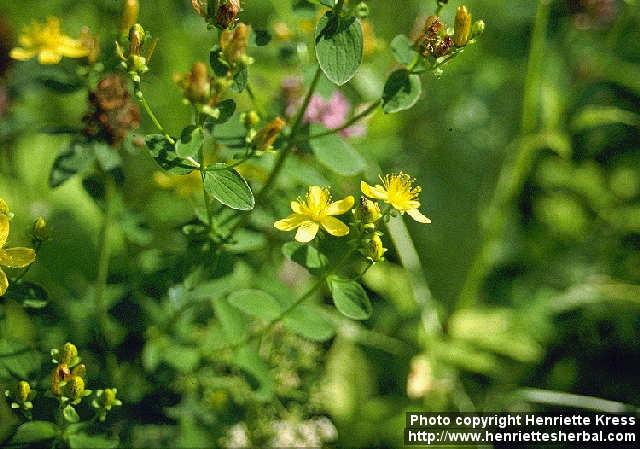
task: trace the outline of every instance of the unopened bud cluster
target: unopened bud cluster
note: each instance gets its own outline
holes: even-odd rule
[[[241,5],[240,0],[192,0],[192,7],[195,12],[206,20],[208,24],[224,30],[232,27],[237,23],[239,14],[241,10]]]
[[[384,254],[386,250],[381,239],[381,233],[376,230],[376,224],[383,216],[379,204],[362,195],[359,202],[353,210],[354,220],[362,235],[360,252],[365,258],[374,263],[384,260]]]

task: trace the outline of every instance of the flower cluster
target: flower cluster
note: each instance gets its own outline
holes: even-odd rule
[[[231,27],[236,24],[241,8],[240,0],[192,0],[192,7],[195,12],[206,20],[209,25],[217,27],[224,30]]]
[[[1,267],[14,268],[25,268],[35,261],[36,255],[35,251],[30,248],[19,247],[13,248],[4,248],[9,236],[10,230],[10,221],[11,215],[8,207],[5,201],[0,198],[0,297],[5,294],[9,286],[9,282],[7,276]]]
[[[33,403],[31,401],[35,395],[35,392],[31,390],[31,385],[26,381],[22,380],[18,382],[14,391],[10,390],[5,390],[5,395],[10,401],[10,405],[12,409],[19,409],[29,416],[30,411],[33,407]]]
[[[450,34],[449,28],[444,24],[439,16],[429,16],[425,21],[421,31],[415,42],[416,49],[423,57],[427,58],[432,57],[437,59],[443,57],[448,56],[463,48],[484,31],[484,23],[481,19],[472,25],[472,17],[466,6],[462,5],[457,10],[454,23],[453,34]]]
[[[385,251],[380,236],[380,232],[376,231],[376,224],[380,219],[387,220],[393,214],[407,214],[419,223],[430,223],[430,220],[419,211],[420,203],[418,199],[421,188],[413,185],[414,180],[407,173],[388,174],[382,180],[382,185],[371,186],[364,181],[361,182],[362,197],[354,209],[355,199],[351,195],[341,200],[333,202],[329,191],[326,187],[310,186],[305,197],[292,201],[290,206],[293,212],[289,217],[276,221],[273,226],[280,231],[296,231],[295,240],[302,243],[307,243],[313,240],[321,229],[334,237],[343,237],[349,234],[351,229],[357,230],[355,239],[360,241],[360,250],[366,257],[374,262],[381,260]],[[352,209],[353,221],[348,225],[336,217],[344,214]],[[381,200],[385,207],[372,200]]]

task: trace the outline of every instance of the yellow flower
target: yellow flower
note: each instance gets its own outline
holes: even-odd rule
[[[413,179],[408,175],[403,173],[387,175],[382,179],[383,185],[379,185],[371,186],[364,181],[361,182],[361,189],[362,193],[370,198],[381,200],[390,205],[402,214],[407,213],[416,221],[422,223],[429,223],[432,221],[419,211],[420,203],[418,199],[421,189],[419,186],[413,187]]]
[[[57,18],[48,18],[46,24],[34,22],[31,26],[26,27],[19,39],[20,46],[13,48],[10,54],[11,58],[19,60],[28,60],[36,56],[38,57],[38,62],[42,64],[58,64],[63,57],[78,58],[89,56],[89,51],[81,42],[61,33],[60,26],[60,20]]]
[[[349,196],[339,201],[331,202],[331,197],[328,188],[311,185],[305,198],[300,198],[296,201],[291,202],[291,208],[294,213],[285,219],[279,220],[274,223],[274,227],[282,231],[290,231],[297,228],[295,239],[300,242],[305,243],[314,239],[320,227],[330,234],[339,237],[347,235],[349,231],[348,226],[333,216],[344,214],[354,206],[354,198]]]
[[[199,172],[195,171],[187,175],[171,175],[158,171],[153,174],[153,179],[156,185],[163,189],[171,190],[175,191],[178,196],[185,198],[191,197],[202,190],[202,180]]]
[[[35,259],[36,255],[34,249],[24,248],[18,248],[4,249],[4,246],[8,238],[10,226],[9,218],[5,213],[0,213],[0,267],[18,268],[23,268],[32,263]],[[7,277],[3,270],[0,268],[0,296],[4,295],[9,285]]]

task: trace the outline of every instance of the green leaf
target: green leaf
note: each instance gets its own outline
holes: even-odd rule
[[[210,65],[214,72],[218,76],[226,76],[230,68],[226,61],[224,59],[220,46],[216,45],[210,50]]]
[[[57,434],[56,426],[53,423],[45,421],[30,421],[32,422],[27,422],[18,427],[17,431],[11,440],[11,444],[26,444],[48,440],[55,438]]]
[[[272,37],[268,30],[260,29],[255,29],[253,35],[256,47],[257,46],[265,46],[269,44],[269,43],[272,39]]]
[[[592,128],[614,124],[621,124],[631,126],[640,127],[640,116],[635,112],[614,107],[594,105],[589,105],[576,114],[571,124],[572,129],[577,132]]]
[[[91,147],[78,142],[73,142],[55,159],[49,179],[49,186],[53,188],[58,187],[75,175],[88,169],[95,162],[95,153]]]
[[[205,119],[204,128],[211,133],[215,125],[219,125],[228,122],[234,114],[236,109],[236,105],[235,101],[231,99],[227,99],[217,104],[216,108],[220,114],[216,117],[212,117],[210,116]]]
[[[354,17],[343,17],[328,11],[320,20],[316,28],[315,40],[316,44],[316,57],[322,70],[330,81],[340,86],[352,79],[361,64],[363,56],[363,35],[360,21]]]
[[[103,170],[108,171],[112,170],[120,166],[122,162],[120,155],[116,149],[110,146],[103,143],[94,143],[93,148],[98,163]]]
[[[259,387],[256,392],[259,399],[266,401],[272,397],[274,393],[274,381],[270,366],[261,358],[257,349],[251,346],[244,346],[238,350],[234,362],[238,366],[253,377],[259,383]]]
[[[97,435],[88,435],[84,433],[76,433],[69,435],[68,440],[71,449],[84,449],[88,448],[97,449],[107,449],[116,448],[118,445],[118,441],[109,439],[105,437]]]
[[[216,164],[205,172],[204,181],[204,187],[207,192],[223,204],[233,209],[240,210],[250,210],[254,208],[255,204],[255,199],[251,190],[245,179],[234,169],[226,167],[226,164]]]
[[[406,69],[400,69],[393,72],[389,77],[384,87],[383,98],[383,108],[386,113],[393,113],[408,109],[414,106],[421,96],[422,88],[420,77],[414,74],[410,74]]]
[[[277,319],[281,312],[280,304],[269,294],[260,290],[248,289],[233,292],[228,298],[228,302],[233,306],[247,314],[270,321]]]
[[[299,305],[294,309],[284,318],[283,323],[286,328],[295,333],[308,339],[315,341],[324,341],[330,339],[335,333],[333,326],[323,315],[321,310],[316,307],[305,305]]]
[[[162,134],[154,134],[145,136],[145,143],[150,154],[161,168],[169,173],[182,175],[191,173],[195,168],[187,161],[181,158],[176,153],[175,148]]]
[[[216,317],[219,321],[222,327],[224,334],[231,344],[240,342],[245,337],[247,330],[247,325],[245,317],[224,298],[219,298],[212,301]]]
[[[177,155],[183,158],[193,157],[199,152],[204,142],[204,134],[202,128],[191,125],[183,129],[180,140],[176,143],[175,150]]]
[[[244,91],[247,85],[248,81],[248,69],[246,65],[242,65],[238,71],[234,74],[233,79],[232,90],[235,92],[240,93]]]
[[[73,406],[71,405],[67,405],[63,410],[63,416],[66,421],[70,423],[75,423],[79,422],[80,418],[77,412]]]
[[[391,42],[390,46],[394,57],[398,63],[405,65],[409,65],[413,63],[418,53],[414,50],[411,42],[406,35],[397,35]]]
[[[356,281],[334,277],[329,282],[333,300],[336,307],[341,313],[350,318],[356,320],[364,320],[369,318],[372,311],[372,307],[367,294],[363,287]]]
[[[283,254],[289,259],[306,268],[312,273],[316,274],[326,267],[328,260],[326,256],[313,246],[308,244],[303,244],[292,241],[283,245],[282,250]]]
[[[336,173],[347,176],[355,175],[363,171],[366,167],[366,161],[355,149],[336,134],[331,134],[314,139],[310,141],[311,148],[315,156],[320,163]],[[312,133],[318,133],[326,131],[326,129],[317,125],[312,125]]]

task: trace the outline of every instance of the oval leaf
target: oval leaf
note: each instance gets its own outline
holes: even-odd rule
[[[227,167],[223,164],[216,164],[206,171],[204,177],[204,186],[206,191],[215,198],[222,203],[233,209],[240,210],[250,210],[254,208],[255,204],[255,199],[251,190],[245,179],[235,170]]]
[[[31,443],[53,439],[56,436],[57,432],[54,424],[46,421],[30,421],[32,422],[27,422],[18,427],[17,431],[10,442],[16,444],[24,444]]]
[[[384,87],[383,98],[384,103],[383,108],[386,113],[393,113],[408,109],[415,105],[419,99],[422,91],[421,81],[419,75],[411,74],[406,69],[401,69],[392,73],[388,79]]]
[[[347,176],[355,175],[363,171],[366,167],[366,161],[355,149],[336,134],[332,134],[317,138],[310,141],[311,148],[315,156],[320,163],[336,173]],[[317,126],[313,126],[311,130],[315,133],[326,131],[323,127]]]
[[[394,57],[399,64],[408,65],[412,64],[417,55],[417,53],[413,48],[412,44],[409,38],[405,35],[397,35],[391,42],[390,46]]]
[[[335,333],[333,326],[316,308],[304,305],[300,305],[294,309],[284,318],[283,323],[286,328],[295,333],[310,340],[319,341],[324,341],[330,339]]]
[[[355,320],[364,320],[369,318],[372,311],[372,307],[367,294],[363,288],[358,282],[351,280],[336,278],[330,280],[330,287],[334,303],[339,311],[346,316]]]
[[[228,297],[228,302],[233,306],[247,314],[270,321],[277,319],[280,316],[281,310],[280,304],[270,295],[264,291],[252,289],[247,289],[234,292]]]
[[[195,156],[200,150],[204,142],[204,135],[201,127],[189,126],[182,131],[180,140],[176,144],[176,154],[181,157],[186,158]]]
[[[283,245],[282,250],[283,254],[289,259],[306,268],[312,273],[316,274],[326,267],[328,260],[326,256],[316,248],[311,245],[298,243],[293,241]]]
[[[66,421],[70,423],[75,423],[79,422],[80,419],[78,414],[74,407],[69,404],[63,410],[63,416]]]
[[[316,56],[322,70],[330,81],[338,85],[342,85],[349,81],[356,73],[362,61],[363,55],[363,35],[360,22],[354,17],[341,17],[331,12],[327,12],[320,20],[317,25],[315,38],[316,46]]]

